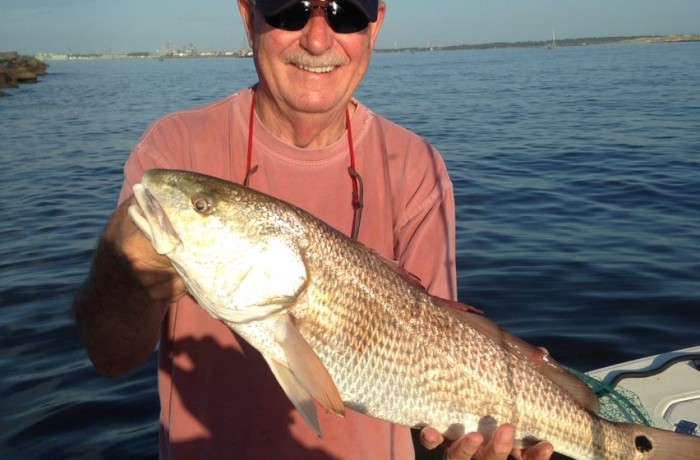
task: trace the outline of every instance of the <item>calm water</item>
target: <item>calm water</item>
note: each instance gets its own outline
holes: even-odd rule
[[[658,45],[586,47],[554,50],[505,50],[377,55],[358,96],[375,110],[421,134],[441,149],[456,186],[460,298],[483,307],[487,314],[530,341],[547,347],[565,364],[586,370],[633,358],[697,344],[700,338],[700,65],[700,43]],[[122,163],[149,123],[164,113],[214,100],[256,81],[251,59],[53,62],[48,76],[36,86],[24,86],[0,101],[0,217],[0,458],[152,458],[156,455],[158,407],[154,360],[133,374],[112,381],[94,373],[76,336],[68,311],[74,290],[85,275],[96,238],[114,206],[120,185]]]

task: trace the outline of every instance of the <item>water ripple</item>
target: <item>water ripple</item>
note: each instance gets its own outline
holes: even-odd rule
[[[697,204],[700,193],[700,50],[697,43],[666,45],[585,47],[555,50],[504,50],[377,55],[358,96],[377,112],[418,132],[441,149],[453,179],[457,205],[459,298],[480,306],[494,319],[531,341],[548,347],[562,363],[583,369],[697,344],[700,315],[690,313],[700,308],[700,208]],[[213,59],[209,60],[56,62],[39,85],[24,87],[1,101],[0,152],[3,160],[0,241],[0,457],[18,459],[52,456],[62,458],[157,458],[156,359],[131,374],[112,381],[96,375],[80,343],[70,315],[71,296],[87,272],[94,244],[116,202],[125,157],[150,123],[163,114],[218,98],[256,81],[251,60]]]

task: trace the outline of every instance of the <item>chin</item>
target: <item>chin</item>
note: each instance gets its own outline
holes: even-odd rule
[[[326,96],[328,97],[317,96],[301,95],[292,105],[296,111],[307,113],[324,113],[331,112],[339,106],[341,98],[336,96],[334,97]]]

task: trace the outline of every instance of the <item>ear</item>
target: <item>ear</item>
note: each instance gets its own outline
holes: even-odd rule
[[[238,0],[238,5],[240,13],[246,33],[248,40],[249,45],[252,46],[253,44],[254,19],[255,11],[255,7],[252,2],[252,0]]]
[[[386,4],[384,1],[380,0],[378,7],[377,19],[374,23],[370,23],[371,31],[371,44],[373,50],[377,39],[385,16],[386,10]]]

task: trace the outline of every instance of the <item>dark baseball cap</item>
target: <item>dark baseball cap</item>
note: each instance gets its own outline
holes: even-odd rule
[[[301,0],[255,0],[254,2],[263,14],[265,16],[273,16],[286,8],[300,1]],[[359,8],[363,12],[370,22],[375,22],[377,19],[379,0],[345,0]]]

